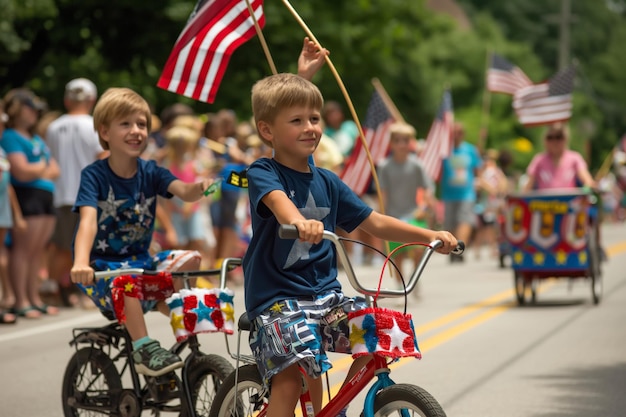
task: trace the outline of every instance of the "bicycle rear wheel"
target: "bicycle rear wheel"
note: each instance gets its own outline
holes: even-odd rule
[[[384,389],[377,394],[374,401],[374,415],[377,417],[396,416],[409,417],[417,416],[426,417],[446,417],[446,414],[438,402],[426,391],[422,388],[414,385],[406,384],[394,384]]]
[[[237,387],[235,391],[235,372],[231,373],[229,377],[223,382],[214,399],[214,404],[208,417],[250,417],[255,415],[267,404],[269,393],[264,387],[256,365],[245,365],[240,367],[238,373]],[[234,399],[237,398],[237,407],[235,412],[234,405]]]
[[[64,376],[62,386],[62,404],[65,417],[92,416],[102,415],[113,416],[120,416],[117,403],[122,389],[122,384],[120,376],[113,362],[102,350],[91,347],[86,347],[76,352],[69,361]]]
[[[195,414],[190,412],[186,398],[181,398],[183,408],[182,417],[200,416],[204,417],[209,415],[210,408],[215,399],[216,394],[218,390],[230,374],[234,372],[234,367],[224,358],[218,355],[212,354],[206,355],[198,356],[193,362],[189,371],[187,386],[190,390],[192,402],[196,411]]]

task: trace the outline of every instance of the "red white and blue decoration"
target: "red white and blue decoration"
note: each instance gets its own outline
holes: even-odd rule
[[[227,334],[234,334],[234,308],[233,301],[234,295],[233,290],[212,288],[211,289],[193,288],[191,289],[184,289],[168,298],[166,302],[170,310],[170,322],[177,341],[181,341],[192,335],[202,333],[223,332]]]
[[[154,275],[125,275],[117,277],[113,281],[111,290],[114,312],[120,324],[124,324],[127,321],[124,313],[124,296],[128,296],[144,300],[164,300],[174,292],[173,282],[170,273],[166,272],[160,272]]]
[[[590,220],[594,215],[589,195],[576,190],[562,193],[551,190],[551,194],[536,192],[509,196],[507,200],[505,222],[503,226],[504,236],[511,246],[512,267],[516,270],[531,271],[567,271],[586,270],[589,262],[587,247],[587,243]]]
[[[350,342],[353,358],[373,354],[391,358],[410,357],[422,359],[417,342],[411,315],[388,309],[373,307],[348,313],[350,333]]]

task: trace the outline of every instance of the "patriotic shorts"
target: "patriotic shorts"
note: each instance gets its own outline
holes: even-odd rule
[[[325,352],[351,353],[347,313],[369,307],[362,297],[350,298],[339,292],[332,292],[310,299],[293,299],[280,302],[267,309],[254,319],[250,336],[250,345],[256,359],[257,365],[265,383],[268,384],[272,377],[297,362],[312,377],[318,377],[332,367]]]
[[[158,253],[152,256],[148,255],[141,257],[134,257],[119,261],[113,261],[97,260],[93,261],[91,266],[97,271],[104,271],[117,269],[140,268],[147,270],[168,271],[175,271],[191,260],[199,260],[201,256],[199,252],[187,250],[166,250]],[[105,316],[111,320],[115,319],[112,297],[111,296],[111,284],[116,277],[109,277],[95,280],[94,285],[87,285],[77,284],[80,289],[92,300]],[[144,313],[153,310],[158,302],[157,300],[140,300],[142,307]]]

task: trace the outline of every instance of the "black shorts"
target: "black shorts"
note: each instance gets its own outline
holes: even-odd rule
[[[15,191],[23,216],[54,215],[55,211],[53,203],[53,193],[51,192],[35,188],[23,187],[18,187],[14,186]]]

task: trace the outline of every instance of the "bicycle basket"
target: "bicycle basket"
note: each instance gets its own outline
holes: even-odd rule
[[[234,310],[233,299],[234,295],[233,290],[212,288],[212,289],[193,288],[191,289],[184,289],[168,298],[166,302],[170,310],[170,321],[177,341],[181,341],[192,335],[202,333],[223,332],[227,334],[234,334]]]
[[[348,313],[348,322],[350,330],[350,341],[353,358],[371,354],[392,358],[409,357],[422,358],[417,342],[411,315],[390,309],[375,307],[370,307],[365,309]]]

